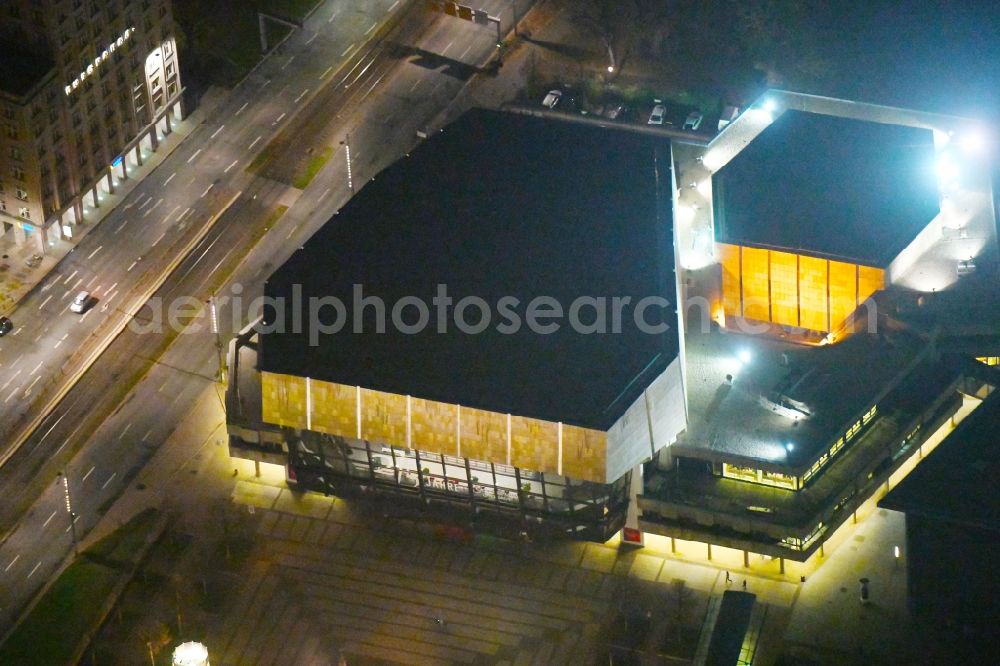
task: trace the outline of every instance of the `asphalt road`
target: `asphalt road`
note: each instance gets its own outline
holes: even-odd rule
[[[132,193],[125,207],[105,219],[17,310],[19,334],[3,341],[0,359],[20,353],[15,364],[0,366],[1,401],[15,391],[0,419],[5,424],[32,391],[54,372],[110,318],[135,304],[136,294],[172,257],[229,202],[233,203],[154,295],[165,303],[182,296],[203,304],[213,291],[228,296],[238,290],[245,304],[261,293],[263,279],[349,199],[346,148],[336,137],[350,135],[351,168],[355,189],[414,146],[465,83],[474,66],[485,62],[495,49],[495,30],[445,16],[427,17],[420,8],[412,18],[429,26],[411,39],[396,33],[375,48],[363,42],[392,11],[403,11],[389,0],[372,3],[367,13],[333,0],[321,6],[295,35],[237,88],[217,112]],[[0,486],[10,500],[0,507],[0,519],[10,528],[0,548],[0,627],[6,627],[71,551],[71,532],[58,470],[66,470],[78,535],[84,535],[143,465],[218,371],[215,338],[203,315],[159,357],[165,334],[124,329],[0,473]],[[328,142],[336,153],[303,192],[270,177],[295,169],[296,152],[304,149],[308,146]],[[275,146],[275,158],[261,176],[242,170],[274,135],[285,127],[301,128],[308,133],[288,132]],[[85,317],[62,311],[72,294],[88,285],[100,301]],[[253,314],[224,305],[218,309],[224,340]],[[244,259],[257,231],[278,205],[291,206]],[[156,319],[155,308],[144,304],[135,321],[137,329]],[[120,393],[126,378],[143,377],[127,397]],[[485,3],[492,13],[509,11],[509,1]],[[16,499],[31,496],[30,509]]]

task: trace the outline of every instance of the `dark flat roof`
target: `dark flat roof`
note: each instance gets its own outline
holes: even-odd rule
[[[7,46],[0,46],[0,90],[19,97],[24,95],[52,69],[53,63],[49,59],[25,52],[15,50]]]
[[[366,310],[364,334],[354,334],[349,326],[309,347],[307,331],[261,335],[261,369],[285,373],[604,430],[610,427],[677,354],[670,192],[669,143],[663,138],[557,120],[474,109],[376,177],[266,282],[267,296],[290,295],[293,284],[301,284],[303,296],[337,296],[353,311],[352,284],[364,284],[364,294],[381,296],[389,308],[403,296],[419,296],[430,307],[430,326],[422,333],[406,336],[388,324],[386,334],[374,333],[374,309]],[[514,335],[497,332],[499,298],[511,295],[521,302],[514,308],[523,319],[527,303],[537,296],[554,296],[566,310],[576,297],[608,297],[611,327],[610,296],[629,296],[635,301],[651,294],[670,300],[670,313],[651,307],[648,320],[667,317],[671,329],[655,335],[638,331],[626,307],[620,334],[579,334],[563,321],[557,333],[536,334],[523,325]],[[491,306],[493,320],[484,333],[464,334],[450,322],[446,334],[435,333],[436,313],[432,300],[440,282],[456,303],[464,296],[479,296]],[[591,323],[593,310],[584,307],[580,319]],[[470,308],[465,320],[476,323],[479,310]],[[408,308],[406,321],[416,320],[416,308]],[[333,321],[332,307],[324,315]]]
[[[718,241],[783,249],[881,267],[886,267],[940,211],[933,140],[931,130],[855,120],[788,109],[713,176],[713,193]]]
[[[995,468],[1000,452],[1000,390],[995,390],[986,400],[960,423],[958,427],[897,486],[879,502],[879,506],[942,521],[975,526],[1000,532],[1000,493],[997,488]]]

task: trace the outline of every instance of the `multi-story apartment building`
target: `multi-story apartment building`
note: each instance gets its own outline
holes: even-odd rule
[[[72,238],[74,227],[85,220],[88,207],[98,207],[103,193],[113,192],[117,181],[128,177],[132,167],[142,164],[142,150],[156,150],[160,139],[171,131],[171,122],[181,119],[181,82],[169,0],[5,0],[0,5],[0,216],[4,233],[13,232],[17,243],[32,242],[42,251],[51,237]]]

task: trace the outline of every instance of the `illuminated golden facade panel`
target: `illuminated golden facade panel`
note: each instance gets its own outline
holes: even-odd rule
[[[722,292],[723,308],[725,313],[737,316],[742,316],[740,246],[719,243],[717,252],[719,257],[722,271]]]
[[[457,409],[455,405],[417,398],[411,398],[411,442],[412,448],[437,453],[442,453],[448,455],[457,455]]]
[[[562,474],[572,478],[604,481],[606,466],[606,452],[607,440],[606,433],[564,424],[562,430]]]
[[[519,416],[511,416],[511,464],[517,467],[544,472],[556,473],[558,469],[558,424],[551,422]]]
[[[799,326],[798,285],[798,268],[797,255],[791,253],[775,251],[770,251],[770,293],[771,321],[778,324],[789,326]]]
[[[858,270],[858,305],[862,303],[875,292],[884,289],[884,271],[880,269],[866,266],[859,265]]]
[[[830,320],[834,329],[855,311],[857,307],[857,265],[831,260],[829,264],[829,282]]]
[[[361,403],[362,437],[368,440],[405,448],[407,444],[407,396],[361,388]]]
[[[353,438],[357,437],[358,426],[357,421],[357,388],[319,380],[310,380],[311,430],[327,434]]]
[[[828,283],[828,260],[805,256],[799,256],[798,274],[799,278],[799,325],[804,328],[815,331],[829,331],[827,287]]]
[[[262,420],[276,425],[303,429],[307,427],[306,402],[306,380],[302,377],[262,372]]]
[[[821,332],[835,330],[850,316],[865,299],[884,287],[884,271],[877,268],[780,251],[746,247],[719,243],[716,250],[720,260],[724,312],[728,316],[738,316]]]
[[[562,474],[577,479],[605,483],[607,474],[606,457],[607,433],[564,424],[560,440],[558,423],[489,411],[289,375],[263,372],[262,377],[262,420],[266,423],[404,448],[409,444],[409,448],[501,464],[509,464],[532,471],[559,473],[561,460]]]
[[[763,321],[770,321],[770,305],[768,259],[768,250],[745,247],[742,250],[742,279],[743,315],[748,318]]]
[[[507,454],[507,419],[505,414],[464,407],[461,410],[461,456],[482,460],[505,462]]]

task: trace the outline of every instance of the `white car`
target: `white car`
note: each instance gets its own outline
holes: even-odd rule
[[[85,291],[81,291],[75,297],[70,306],[70,310],[75,313],[84,313],[91,303],[91,296],[89,292]]]
[[[700,126],[703,119],[703,114],[697,111],[693,111],[687,116],[682,129],[696,131]]]
[[[558,104],[563,94],[561,90],[552,90],[547,93],[541,104],[550,110],[555,108]]]
[[[666,111],[665,107],[660,104],[656,104],[653,108],[647,124],[654,125],[663,125]]]

